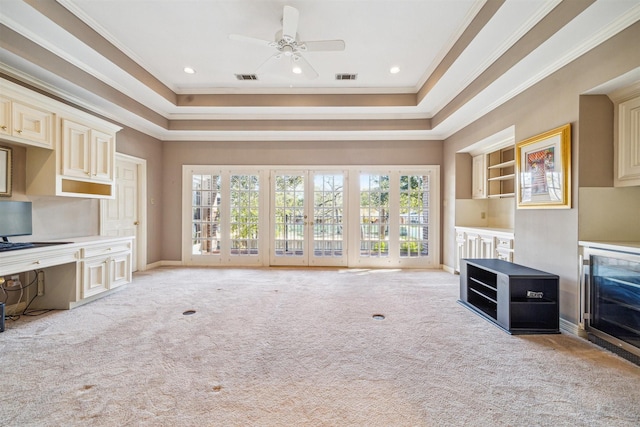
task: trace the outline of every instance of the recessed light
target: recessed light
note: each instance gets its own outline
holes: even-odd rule
[[[390,73],[392,74],[396,74],[400,72],[400,68],[398,66],[394,66],[390,68]]]
[[[296,74],[301,74],[302,72],[301,68],[299,66],[295,66],[292,68],[292,72]]]
[[[190,67],[186,67],[182,70],[186,73],[189,74],[195,74],[196,71],[192,68]]]

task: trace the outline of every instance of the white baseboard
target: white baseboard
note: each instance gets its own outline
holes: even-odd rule
[[[442,268],[445,272],[447,272],[451,274],[456,274],[456,272],[454,268],[450,266],[444,264],[443,263]]]
[[[167,266],[183,266],[183,263],[180,261],[174,261],[162,260],[164,261],[159,261],[149,264],[147,264],[144,270],[148,270]]]

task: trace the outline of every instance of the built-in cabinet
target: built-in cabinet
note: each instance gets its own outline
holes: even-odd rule
[[[120,286],[131,281],[131,241],[118,241],[106,244],[89,246],[82,249],[82,266],[83,276],[82,298],[86,298]]]
[[[472,197],[475,199],[482,199],[487,197],[486,188],[487,190],[487,183],[486,154],[481,154],[472,157]]]
[[[64,118],[61,120],[62,132],[61,154],[62,158],[62,175],[71,178],[109,183],[113,182],[114,176],[115,137],[113,133],[108,133],[85,124]]]
[[[463,227],[455,227],[456,233],[456,260],[455,271],[459,272],[462,258],[494,258],[512,262],[514,250],[514,236],[512,231],[508,230],[485,228]]]
[[[0,79],[0,120],[4,122],[0,127],[0,139],[27,146],[26,175],[26,193],[30,195],[63,196],[97,198],[113,198],[115,189],[115,163],[116,133],[122,128],[104,120],[5,80]]]
[[[630,186],[640,186],[640,87],[636,89],[634,97],[623,102],[618,102],[616,111],[618,124],[617,129],[617,137],[615,143],[615,159],[614,172],[615,174],[614,185],[619,187]]]
[[[492,198],[514,197],[515,181],[515,168],[514,145],[509,146],[484,153],[472,156],[472,195],[473,199]]]
[[[24,272],[43,271],[42,293],[37,295],[33,294],[35,287],[29,288],[27,298],[32,299],[31,307],[46,309],[70,309],[103,296],[132,280],[132,257],[133,237],[111,237],[94,236],[90,237],[73,238],[69,241],[61,242],[38,243],[32,248],[3,252],[0,258],[0,277]]]
[[[26,145],[50,149],[54,149],[55,119],[55,114],[45,107],[39,107],[35,105],[37,101],[27,98],[23,101],[17,101],[18,96],[12,97],[3,90],[0,96],[0,137],[8,141]]]

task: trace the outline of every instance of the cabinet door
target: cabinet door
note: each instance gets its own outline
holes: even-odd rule
[[[87,126],[68,120],[62,120],[62,160],[61,173],[66,176],[87,179],[91,178],[91,151],[90,130]]]
[[[101,181],[112,182],[114,178],[115,139],[113,135],[95,130],[91,130],[91,144],[92,178]]]
[[[12,136],[27,140],[29,144],[53,149],[53,113],[15,102],[11,104],[12,113]]]
[[[616,173],[614,182],[614,186],[640,186],[640,95],[628,101],[621,103],[618,110],[618,138],[616,144],[616,155],[617,157],[615,165]]]
[[[485,155],[481,154],[473,157],[472,170],[472,198],[476,199],[481,198],[486,198],[486,164]]]
[[[458,241],[456,243],[456,254],[455,265],[454,270],[459,272],[460,268],[461,260],[466,257],[466,250],[465,243],[463,240],[462,242]]]
[[[109,274],[109,258],[95,258],[83,262],[83,291],[82,298],[86,298],[90,296],[98,294],[107,290],[109,286],[108,284]]]
[[[110,281],[109,288],[111,289],[125,284],[131,282],[131,253],[124,253],[126,254],[114,255],[111,259]]]
[[[479,241],[479,258],[495,258],[495,240],[494,236],[480,236]]]
[[[461,230],[456,230],[456,255],[455,260],[454,271],[460,272],[461,259],[467,257],[466,242],[465,232]]]
[[[466,248],[466,258],[481,258],[480,254],[479,241],[480,236],[478,234],[468,233],[466,235],[466,240],[465,244]]]
[[[8,98],[0,96],[0,135],[11,135],[11,100]]]

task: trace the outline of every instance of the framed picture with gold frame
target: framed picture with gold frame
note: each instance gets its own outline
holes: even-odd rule
[[[518,209],[527,208],[543,209],[550,208],[571,208],[571,125],[567,124],[520,142],[516,144],[516,181],[517,205]]]
[[[0,196],[9,197],[12,195],[12,148],[0,146]]]

